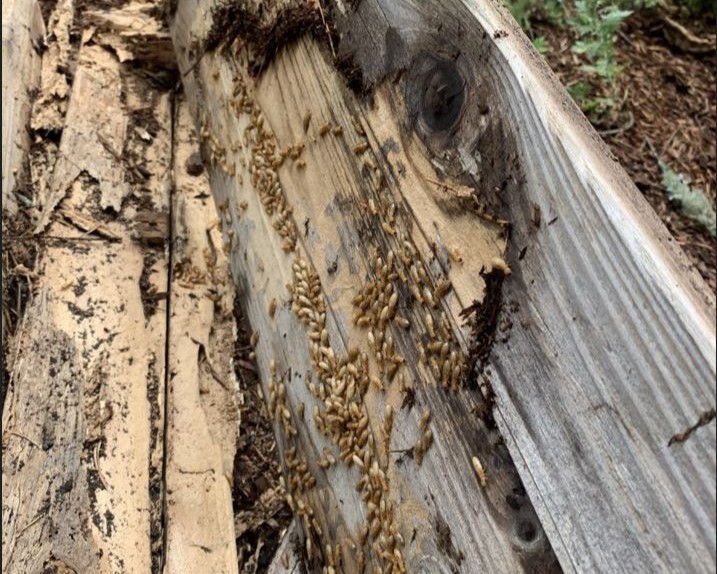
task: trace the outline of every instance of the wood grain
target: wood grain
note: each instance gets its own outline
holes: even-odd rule
[[[150,571],[151,484],[151,460],[156,461],[155,449],[162,449],[162,421],[151,418],[153,406],[160,415],[163,390],[166,316],[165,301],[155,301],[155,313],[147,313],[143,290],[166,290],[167,264],[164,249],[148,248],[133,238],[134,217],[124,220],[103,217],[99,184],[79,173],[75,180],[67,183],[61,208],[47,220],[47,235],[53,239],[45,243],[35,274],[34,296],[11,347],[10,386],[3,413],[3,571],[8,573],[83,572]],[[120,112],[126,122],[134,101],[152,101],[157,130],[155,137],[141,147],[148,160],[148,178],[137,194],[149,208],[166,211],[168,196],[165,183],[172,137],[169,99],[147,90],[140,95],[130,93]],[[73,85],[70,109],[88,108],[96,92],[95,85],[119,79],[120,65],[105,49],[91,45],[82,45],[77,56],[77,77],[87,78]],[[96,141],[103,126],[67,115],[66,138]],[[61,145],[64,161],[77,163],[84,148]],[[121,140],[117,146],[132,148],[132,142]]]
[[[181,99],[177,107],[174,164],[172,280],[170,294],[170,318],[168,356],[167,464],[164,478],[166,485],[164,567],[166,572],[187,572],[238,573],[231,490],[238,425],[237,388],[232,365],[234,346],[233,300],[234,290],[230,280],[228,262],[216,224],[216,208],[210,196],[207,175],[192,176],[187,173],[187,160],[197,149],[197,142],[187,104]]]
[[[166,29],[147,15],[148,5],[134,4],[93,14],[93,34],[85,32],[71,53],[68,42],[73,10],[72,1],[59,1],[51,19],[54,36],[45,54],[43,82],[31,118],[34,127],[63,134],[58,145],[50,141],[37,142],[30,159],[40,211],[35,236],[40,262],[30,275],[34,296],[11,344],[6,368],[11,378],[3,414],[3,572],[10,574],[108,572],[237,572],[231,492],[239,411],[232,362],[234,348],[233,289],[205,173],[189,175],[188,157],[196,153],[196,140],[186,108],[159,82],[171,61]],[[66,79],[56,65],[71,58],[76,64],[71,93],[61,91]],[[142,66],[121,62],[141,58]]]
[[[18,177],[24,169],[24,162],[29,149],[29,138],[28,125],[31,105],[30,92],[38,86],[41,59],[39,53],[45,31],[44,24],[38,2],[34,0],[11,0],[2,4],[2,195],[3,210],[14,216],[17,210],[17,199],[14,193]]]

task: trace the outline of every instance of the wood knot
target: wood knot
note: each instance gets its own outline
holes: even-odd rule
[[[426,127],[433,131],[448,131],[454,128],[461,117],[465,101],[465,90],[466,82],[455,63],[448,61],[440,61],[436,60],[422,77],[420,115]]]

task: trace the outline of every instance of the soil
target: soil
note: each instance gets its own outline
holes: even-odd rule
[[[690,52],[665,22],[666,17],[676,20],[697,38],[714,38],[714,23],[708,18],[701,19],[656,11],[643,11],[629,17],[624,23],[615,43],[616,58],[622,70],[614,86],[605,86],[579,71],[581,61],[570,49],[573,42],[569,29],[541,23],[534,26],[533,35],[546,37],[550,48],[545,57],[564,84],[569,86],[580,80],[591,85],[595,96],[617,96],[617,103],[609,113],[590,118],[596,128],[712,290],[717,291],[716,261],[717,257],[716,241],[700,224],[679,214],[678,206],[670,204],[663,186],[661,171],[651,147],[675,171],[686,175],[714,204],[717,187],[716,125],[717,121],[715,74],[717,55],[714,49],[706,53]]]

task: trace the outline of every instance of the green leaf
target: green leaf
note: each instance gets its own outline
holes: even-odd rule
[[[545,55],[549,51],[550,47],[547,42],[546,37],[542,36],[534,38],[532,43],[535,48],[541,55]]]
[[[665,162],[658,160],[662,173],[662,182],[670,201],[677,203],[679,212],[683,215],[696,221],[705,227],[714,238],[717,233],[717,220],[714,207],[701,190],[690,188],[690,182],[689,178],[672,170]]]

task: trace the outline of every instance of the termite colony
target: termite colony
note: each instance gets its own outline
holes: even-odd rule
[[[245,83],[239,78],[235,81],[231,104],[238,116],[244,114],[249,115],[249,121],[244,131],[244,147],[251,153],[248,168],[253,188],[259,193],[260,199],[266,213],[273,218],[272,225],[283,240],[282,247],[286,252],[294,251],[297,240],[297,231],[292,215],[292,209],[287,202],[279,181],[277,170],[289,156],[300,167],[303,161],[300,157],[303,150],[303,143],[297,143],[284,150],[280,150],[272,133],[266,124],[260,108],[249,94]]]
[[[385,467],[380,461],[363,398],[370,385],[368,354],[352,350],[344,357],[339,357],[330,344],[326,322],[326,312],[322,289],[318,274],[297,254],[293,267],[293,281],[288,287],[292,297],[292,310],[307,329],[310,342],[310,353],[316,376],[315,382],[308,374],[305,379],[308,389],[320,402],[313,407],[312,417],[318,430],[333,443],[338,452],[326,447],[316,465],[326,470],[340,462],[357,469],[360,477],[356,486],[367,508],[367,522],[358,534],[358,544],[350,540],[349,545],[355,553],[359,573],[365,571],[368,556],[372,551],[381,566],[376,571],[385,574],[401,574],[406,572],[402,549],[405,542],[394,519],[394,505],[389,499],[389,485]],[[296,144],[281,151],[259,108],[239,78],[234,89],[232,104],[237,114],[249,116],[249,123],[244,132],[244,146],[251,154],[248,167],[252,183],[267,214],[273,216],[272,225],[284,241],[282,246],[286,252],[295,252],[297,237],[296,227],[276,171],[289,156],[298,168],[305,166],[301,158],[303,144]],[[323,532],[306,495],[317,483],[307,463],[297,456],[295,418],[287,403],[285,383],[277,376],[276,362],[270,361],[269,408],[290,447],[285,452],[286,478],[283,482],[288,504],[302,522],[309,560],[322,556],[326,574],[341,572],[342,556],[340,546],[323,545],[315,543],[322,538]],[[387,444],[392,425],[392,410],[388,407],[383,427],[385,435],[383,444]],[[331,133],[338,138],[343,130],[338,126],[320,126],[320,136]],[[307,130],[311,117],[305,116],[303,124]],[[302,402],[299,419],[303,419],[304,406]]]
[[[388,479],[377,452],[376,441],[370,427],[368,414],[363,398],[370,386],[369,359],[367,353],[352,349],[346,357],[339,358],[330,345],[326,322],[326,311],[319,277],[304,260],[300,259],[293,264],[293,281],[290,287],[293,300],[292,308],[297,317],[306,326],[311,343],[310,354],[317,378],[316,382],[306,378],[307,389],[321,402],[313,407],[313,418],[318,430],[339,449],[339,460],[358,469],[360,477],[356,487],[367,506],[367,523],[359,535],[359,545],[356,549],[359,572],[364,570],[368,540],[373,541],[369,547],[383,563],[382,572],[386,574],[406,572],[402,553],[403,541],[398,524],[394,522],[393,502],[389,500],[389,486]],[[383,426],[385,445],[392,427],[392,409],[387,408]],[[318,464],[323,468],[328,468],[337,462],[332,453],[326,449]]]
[[[208,127],[206,117],[202,119],[200,130],[200,139],[207,149],[210,163],[216,166],[226,174],[232,177],[236,176],[236,164],[229,163],[225,146],[216,138]],[[231,145],[231,151],[234,153],[239,149],[238,144]]]
[[[382,392],[397,379],[400,390],[406,390],[406,358],[395,350],[399,332],[410,332],[417,345],[418,356],[430,380],[446,389],[458,390],[467,366],[465,357],[442,302],[451,290],[451,280],[434,276],[410,238],[396,206],[383,193],[385,181],[358,118],[353,118],[355,131],[360,140],[352,147],[372,181],[368,211],[375,229],[379,230],[382,248],[371,253],[368,280],[354,300],[354,324],[367,332],[368,352],[350,348],[343,357],[330,346],[323,292],[318,274],[296,251],[298,236],[292,210],[287,201],[277,171],[289,157],[298,169],[305,168],[302,142],[281,149],[242,78],[236,78],[231,104],[237,115],[249,118],[239,147],[247,152],[249,160],[239,160],[251,176],[251,182],[287,253],[294,253],[292,282],[288,286],[293,312],[307,329],[310,355],[315,377],[304,377],[308,390],[317,400],[309,417],[336,450],[326,447],[316,465],[326,471],[340,462],[359,471],[356,488],[367,507],[367,521],[349,546],[355,553],[358,572],[363,572],[371,553],[380,566],[376,571],[382,574],[401,574],[407,571],[402,551],[404,543],[389,494],[388,463],[395,410],[386,403],[382,425],[372,428],[364,398],[371,386]],[[297,418],[288,405],[286,385],[278,375],[275,362],[270,361],[269,408],[286,440],[284,486],[289,507],[302,522],[309,560],[322,557],[326,574],[341,572],[343,556],[338,546],[320,544],[325,535],[308,499],[317,482],[306,461],[297,455],[297,421],[304,420],[304,403]],[[433,443],[430,412],[425,411],[419,422],[419,437],[412,451],[418,466]],[[227,164],[224,149],[202,128],[212,156],[221,166]],[[317,128],[319,136],[342,136],[343,128],[324,123]],[[302,123],[305,134],[310,127],[311,117],[307,112]],[[269,303],[269,316],[276,312],[276,300]],[[379,373],[370,373],[375,363]],[[460,262],[460,254],[451,257]],[[377,441],[374,431],[382,435]]]
[[[364,157],[363,164],[372,176],[373,192],[367,201],[367,211],[371,218],[370,229],[380,231],[382,250],[375,249],[369,259],[369,276],[365,285],[352,301],[356,311],[352,320],[356,326],[367,329],[368,348],[372,351],[382,377],[371,377],[372,383],[381,391],[398,376],[401,393],[405,388],[405,380],[401,368],[406,362],[405,358],[395,350],[396,329],[411,330],[416,341],[420,362],[427,371],[428,378],[445,389],[458,390],[467,367],[466,356],[455,336],[443,302],[453,286],[447,276],[434,278],[409,235],[405,231],[396,204],[388,200],[383,190],[385,181],[374,160]],[[433,431],[429,428],[430,414],[427,410],[419,424],[419,436],[412,450],[414,461],[420,466],[426,453],[433,444]],[[358,119],[354,117],[354,127],[361,140],[354,148],[355,153],[362,156],[370,149],[365,138],[366,134]],[[384,451],[389,452],[390,436],[385,438]],[[461,263],[460,255],[450,257],[455,263]],[[410,316],[419,327],[413,329]],[[401,299],[400,292],[410,294]]]

